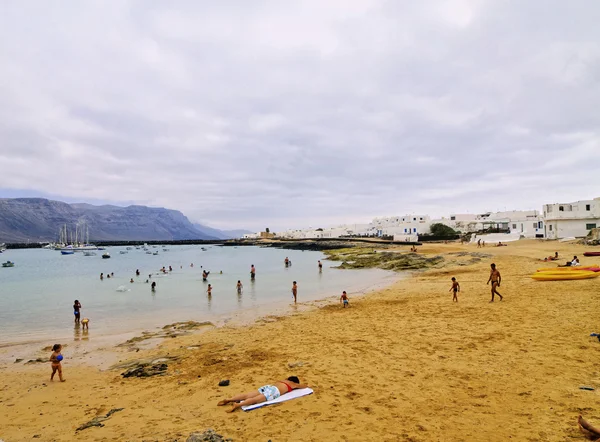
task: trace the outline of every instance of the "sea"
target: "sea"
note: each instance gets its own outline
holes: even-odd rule
[[[287,306],[293,303],[291,289],[293,281],[298,281],[298,303],[340,296],[344,289],[352,296],[392,282],[397,278],[395,273],[378,269],[343,270],[334,268],[338,263],[329,262],[321,252],[276,249],[251,246],[234,247],[189,245],[148,247],[154,256],[141,249],[121,247],[108,247],[109,259],[102,259],[103,251],[95,251],[96,256],[85,256],[80,252],[63,256],[59,251],[43,249],[6,250],[0,257],[0,261],[11,260],[16,267],[0,269],[0,347],[47,340],[54,341],[73,336],[74,320],[73,303],[76,298],[82,304],[81,317],[88,317],[95,335],[113,335],[153,328],[180,321],[219,322],[243,311],[268,312],[279,306]],[[250,280],[250,267],[253,263],[256,269],[255,281]],[[210,271],[207,282],[202,281],[202,270]],[[243,286],[242,294],[237,293],[236,285],[239,279]],[[283,266],[286,256],[292,262],[290,267]],[[207,295],[207,285],[212,285],[212,297]],[[323,270],[319,273],[318,260],[323,262]],[[161,273],[162,266],[173,271]],[[151,290],[152,281],[156,282],[156,291]]]

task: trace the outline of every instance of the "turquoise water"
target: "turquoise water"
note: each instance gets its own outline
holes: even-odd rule
[[[88,257],[79,252],[73,255],[62,255],[57,251],[37,249],[9,250],[0,255],[2,262],[10,260],[16,263],[15,268],[0,268],[0,345],[63,337],[73,334],[73,300],[78,299],[82,305],[82,317],[90,317],[90,328],[97,334],[118,334],[185,320],[205,321],[251,308],[292,301],[291,291],[292,281],[297,280],[299,288],[298,303],[341,294],[341,290],[361,291],[390,277],[390,273],[382,270],[334,270],[321,253],[253,247],[230,247],[206,246],[206,252],[199,246],[166,246],[169,250],[164,252],[162,247],[149,249],[160,253],[156,256],[149,255],[143,250],[130,250],[125,254],[118,253],[126,247],[111,247],[106,250],[112,255],[110,259],[101,259],[102,251],[96,251],[97,255]],[[152,292],[149,283],[145,283],[150,273],[157,284],[156,292]],[[256,280],[251,283],[249,272],[252,263],[256,266]],[[211,271],[207,284],[202,281],[202,269]],[[102,271],[105,275],[114,271],[114,278],[100,280],[99,276]],[[240,279],[244,287],[242,294],[238,297],[236,285]],[[172,266],[173,271],[166,275],[158,271],[163,267]],[[213,286],[212,297],[208,298],[206,291],[208,282]],[[283,262],[286,256],[292,261],[292,267],[285,268]],[[320,258],[323,262],[323,272],[319,274],[317,262]],[[136,268],[141,271],[140,277],[135,276]]]

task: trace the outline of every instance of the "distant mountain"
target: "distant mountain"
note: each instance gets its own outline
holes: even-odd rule
[[[221,239],[203,232],[200,225],[195,226],[179,211],[135,205],[123,207],[109,205],[95,206],[88,204],[71,204],[39,198],[16,198],[14,199],[0,199],[0,242],[53,241],[57,240],[59,230],[65,223],[70,231],[78,222],[85,221],[89,229],[90,241],[131,240],[147,241],[160,240],[213,239]]]
[[[241,238],[244,234],[248,234],[253,232],[246,230],[221,230],[208,227],[197,223],[192,224],[197,230],[206,235],[212,236],[219,239],[234,239]]]

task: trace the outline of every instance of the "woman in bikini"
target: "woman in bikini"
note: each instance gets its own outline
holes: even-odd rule
[[[223,400],[218,403],[218,406],[222,406],[233,403],[232,408],[227,412],[233,412],[243,406],[252,405],[276,399],[282,395],[290,392],[295,389],[301,389],[309,387],[305,384],[300,384],[298,377],[292,376],[284,381],[278,381],[270,385],[266,385],[255,391],[234,396],[232,398]]]

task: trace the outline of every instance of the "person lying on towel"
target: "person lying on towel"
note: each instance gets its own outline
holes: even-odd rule
[[[233,403],[232,408],[227,412],[233,412],[243,406],[252,405],[276,399],[285,394],[290,392],[295,389],[301,389],[309,387],[305,384],[301,384],[298,377],[294,376],[290,376],[287,380],[274,382],[272,385],[266,385],[259,388],[258,390],[247,393],[236,395],[229,399],[222,400],[216,405],[222,406]]]

